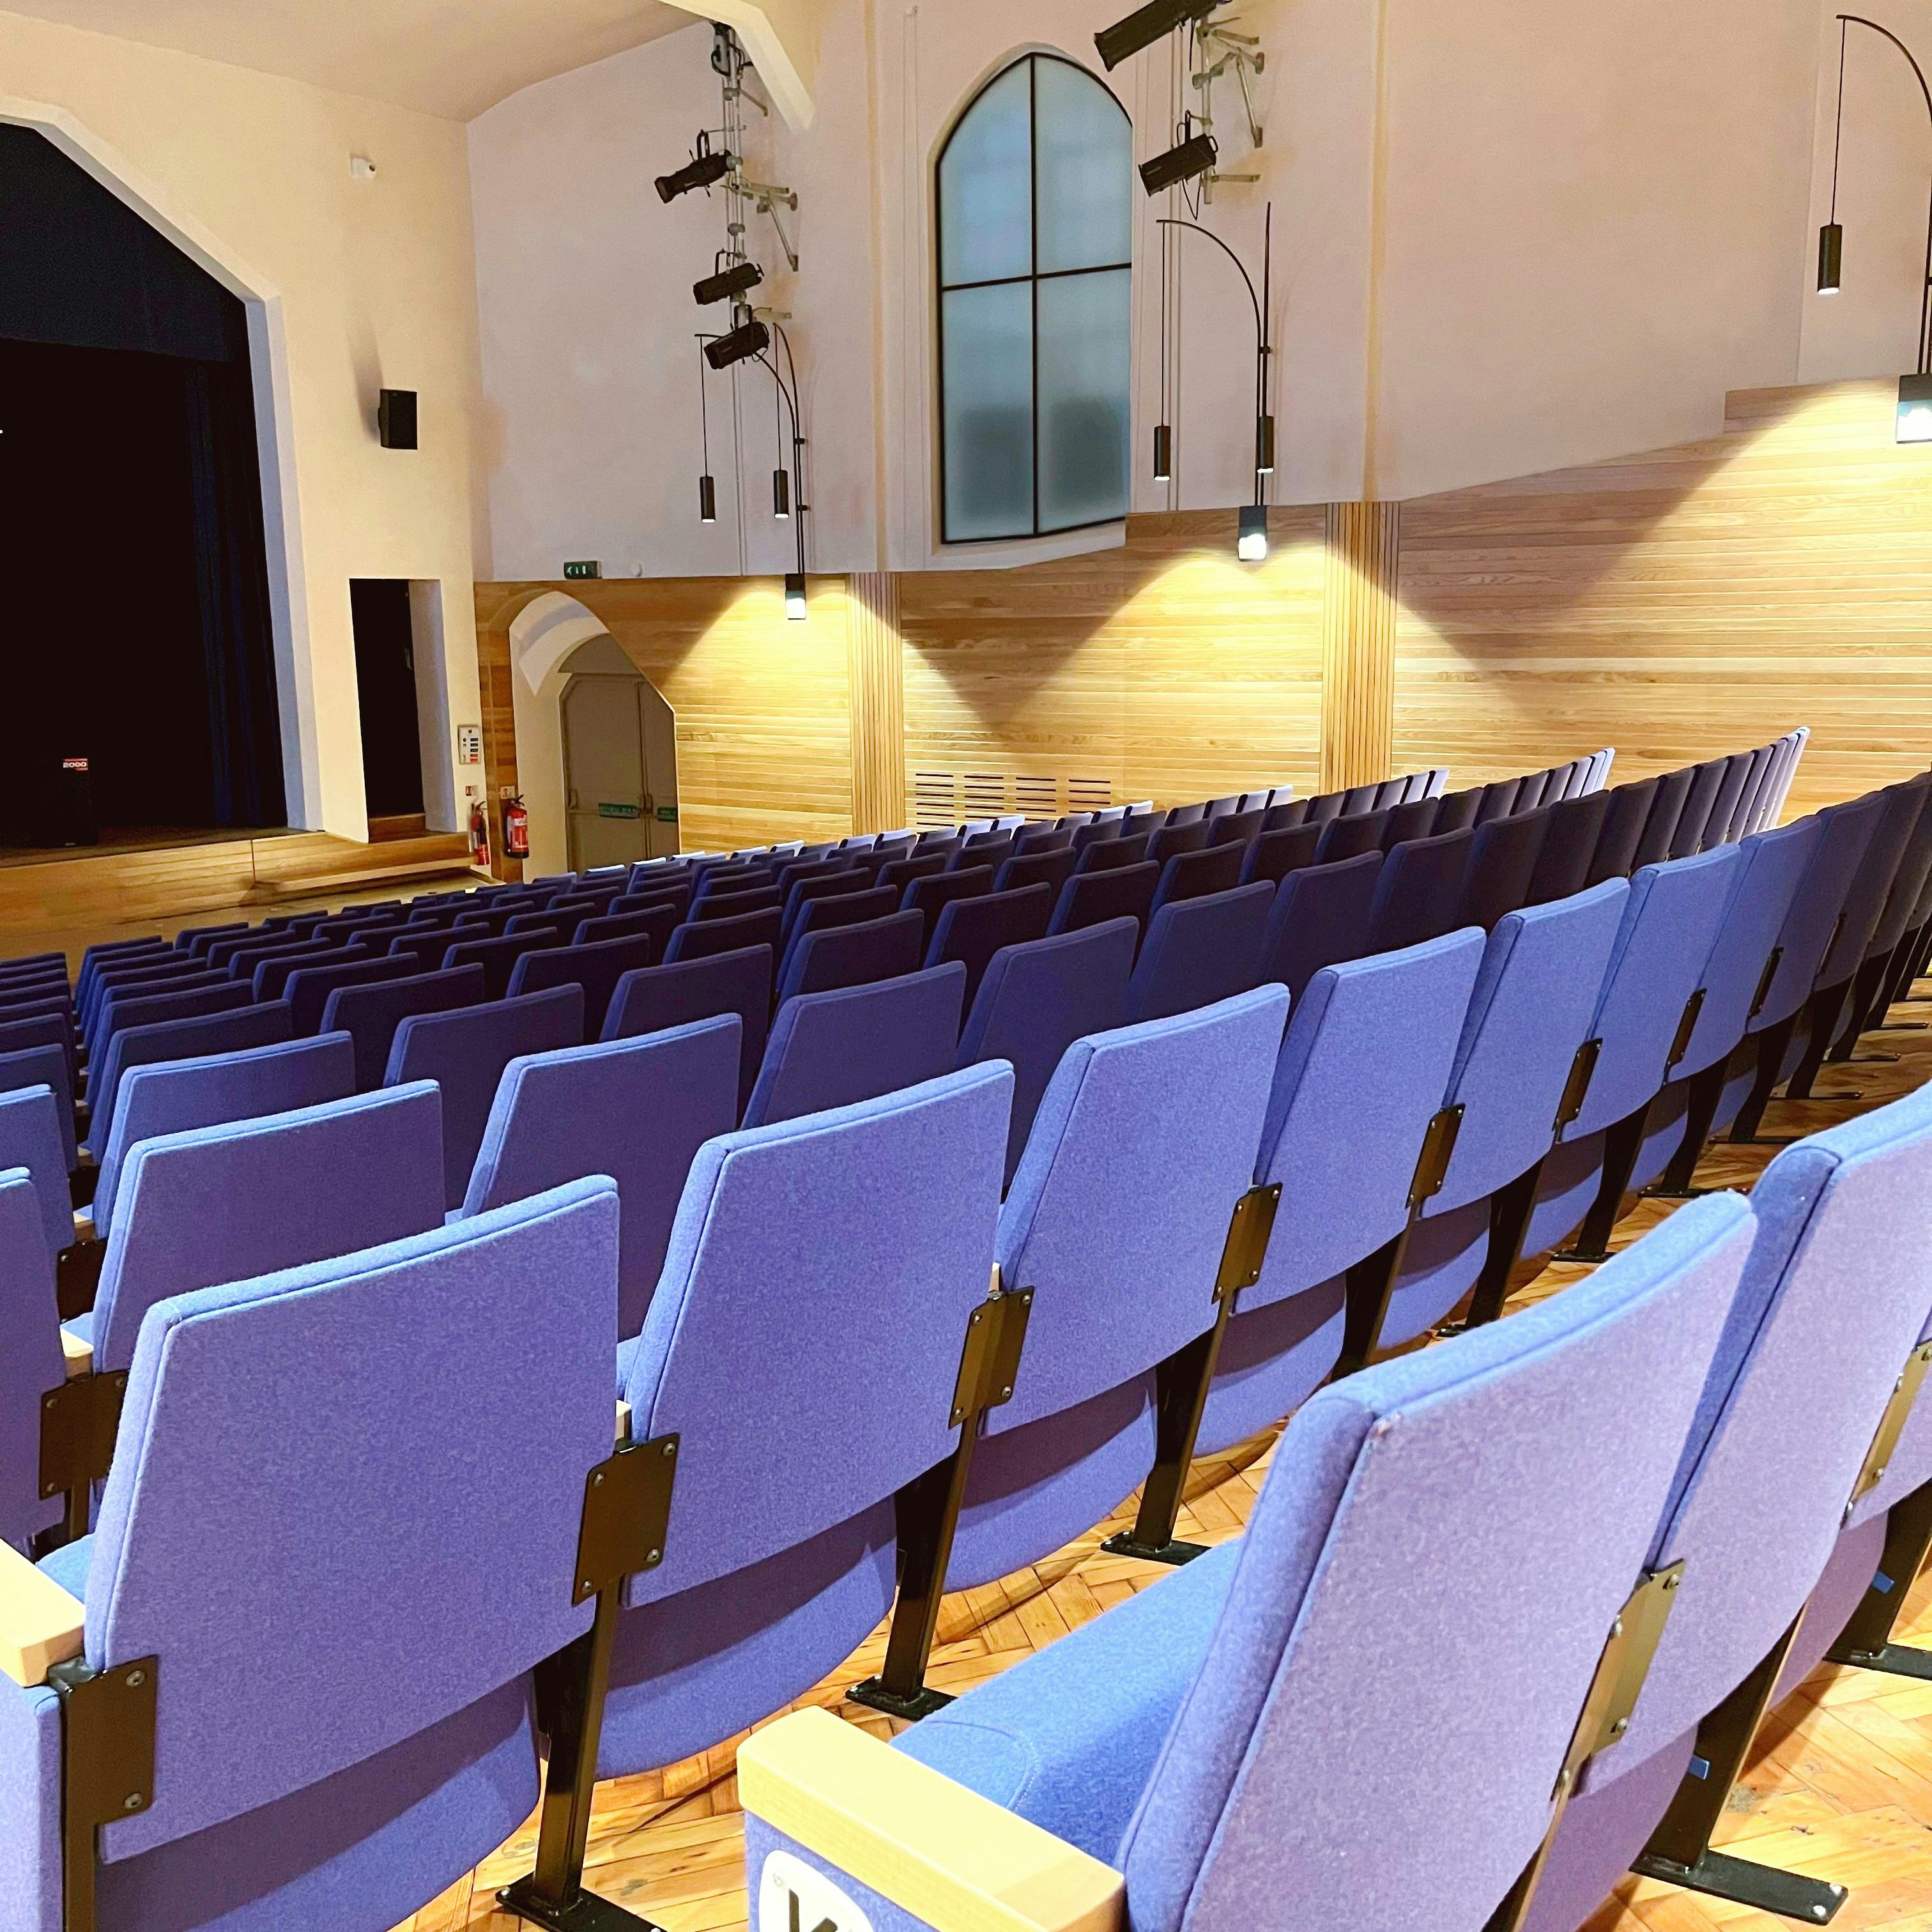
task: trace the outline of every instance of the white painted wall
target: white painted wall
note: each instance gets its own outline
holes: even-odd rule
[[[1809,382],[1906,373],[1916,366],[1922,284],[1926,268],[1928,206],[1932,205],[1932,118],[1909,64],[1899,51],[1870,30],[1853,26],[1845,37],[1844,144],[1839,160],[1837,208],[1844,232],[1844,287],[1836,296],[1821,297],[1815,292],[1816,230],[1830,218],[1840,39],[1836,16],[1844,0],[1818,0],[1819,70],[1810,216],[1800,273],[1804,330],[1800,380]],[[1882,19],[1932,76],[1932,0],[1894,0],[1872,17]]]
[[[284,734],[291,752],[290,814],[296,821],[359,839],[366,832],[348,584],[357,577],[438,581],[448,632],[448,715],[453,724],[481,719],[473,641],[470,433],[478,393],[468,182],[463,130],[453,123],[192,56],[0,13],[0,116],[55,128],[98,174],[163,218],[238,292],[250,296],[254,345],[283,406],[264,482],[280,500],[268,535],[279,598]],[[381,450],[374,424],[377,388],[416,388],[422,396],[422,450],[412,454]],[[374,182],[350,180],[352,152],[378,163]]]

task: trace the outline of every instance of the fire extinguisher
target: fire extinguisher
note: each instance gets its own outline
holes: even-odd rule
[[[528,812],[520,795],[514,795],[505,801],[503,810],[505,851],[507,858],[526,859],[530,853]]]
[[[487,869],[490,864],[488,814],[483,804],[479,801],[472,806],[470,825],[470,838],[473,866],[482,869]]]

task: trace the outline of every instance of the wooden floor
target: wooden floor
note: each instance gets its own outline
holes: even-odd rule
[[[1932,1685],[1826,1665],[1810,1678],[1767,1728],[1758,1759],[1734,1793],[1719,1844],[1750,1844],[1752,1858],[1846,1883],[1852,1894],[1834,1922],[1839,1932],[1932,1932]],[[734,1739],[695,1760],[603,1786],[593,1822],[588,1881],[594,1890],[675,1932],[735,1932],[747,1925]],[[1129,1504],[1112,1520],[1030,1570],[946,1600],[932,1681],[955,1693],[984,1681],[1166,1574],[1100,1550],[1102,1538],[1132,1520]],[[1822,1077],[1821,1092],[1864,1091],[1865,1100],[1774,1104],[1765,1124],[1768,1133],[1815,1132],[1932,1078],[1932,1032],[1876,1035],[1866,1044],[1902,1054],[1900,1064],[1845,1066]],[[1787,1922],[1634,1879],[1591,1920],[1587,1932],[1768,1932]],[[1180,1534],[1210,1544],[1238,1535],[1254,1502],[1274,1445],[1272,1436],[1195,1466]],[[494,1906],[494,1890],[530,1870],[534,1838],[531,1827],[397,1932],[507,1932],[521,1922]],[[877,1669],[883,1657],[883,1631],[802,1702],[823,1705],[882,1736],[898,1728],[890,1720],[842,1702],[844,1688]],[[1720,1148],[1708,1154],[1698,1176],[1702,1184],[1749,1186],[1772,1150]],[[1922,1582],[1911,1598],[1901,1640],[1932,1643],[1932,1586]],[[1550,1268],[1511,1304],[1525,1306],[1588,1272],[1575,1265]],[[1670,1210],[1647,1202],[1627,1219],[1616,1238],[1622,1246]],[[1898,1008],[1893,1018],[1932,1020],[1932,1000]]]

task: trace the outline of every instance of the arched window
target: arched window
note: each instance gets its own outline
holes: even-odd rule
[[[1115,520],[1127,511],[1131,376],[1132,127],[1112,92],[1079,65],[1054,56],[1029,55],[1006,69],[984,88],[956,124],[938,162],[942,540],[950,543],[1034,536]]]

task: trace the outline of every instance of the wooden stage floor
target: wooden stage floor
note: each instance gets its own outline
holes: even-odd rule
[[[1759,1757],[1732,1795],[1720,1845],[1748,1846],[1753,1858],[1847,1884],[1852,1895],[1835,1920],[1836,1932],[1932,1932],[1932,1684],[1824,1665],[1768,1725]],[[734,1739],[698,1759],[601,1786],[593,1822],[587,1882],[598,1892],[675,1932],[739,1932],[748,1924]],[[983,1681],[1159,1578],[1161,1570],[1100,1551],[1102,1538],[1132,1521],[1131,1502],[1106,1524],[1031,1570],[945,1600],[932,1682],[956,1693]],[[1767,1132],[1814,1132],[1912,1090],[1932,1075],[1932,1033],[1890,1032],[1867,1043],[1903,1054],[1900,1063],[1828,1070],[1819,1084],[1825,1094],[1862,1089],[1865,1099],[1774,1104]],[[1587,1932],[1771,1932],[1787,1922],[1634,1878],[1590,1922]],[[1274,1445],[1272,1435],[1194,1466],[1180,1534],[1211,1544],[1238,1535],[1252,1505]],[[530,1869],[534,1821],[517,1838],[396,1932],[508,1932],[521,1922],[494,1906],[494,1890]],[[883,1630],[807,1698],[883,1736],[898,1728],[891,1720],[842,1702],[844,1689],[877,1669],[883,1659]],[[1773,1150],[1718,1148],[1699,1170],[1703,1184],[1749,1186]],[[1922,1581],[1912,1593],[1900,1640],[1932,1644],[1932,1584]],[[1550,1268],[1511,1303],[1525,1306],[1588,1272],[1570,1264]],[[1616,1245],[1622,1246],[1670,1210],[1646,1202],[1622,1223]],[[1893,1017],[1932,1019],[1932,1000],[1897,1009]]]

